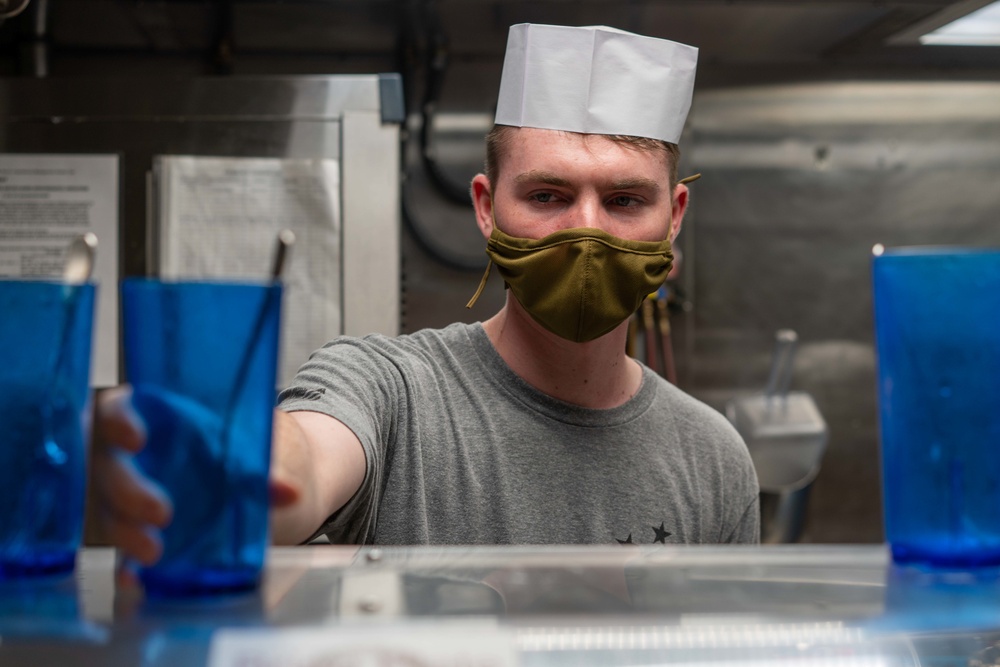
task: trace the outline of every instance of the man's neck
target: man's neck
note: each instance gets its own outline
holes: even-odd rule
[[[640,366],[625,354],[625,338],[627,334],[627,323],[598,339],[585,343],[576,343],[563,339],[540,327],[511,297],[502,310],[483,324],[484,328],[496,350],[513,371],[532,386],[553,397],[583,407],[605,409],[622,405],[635,395],[641,385],[642,373]]]

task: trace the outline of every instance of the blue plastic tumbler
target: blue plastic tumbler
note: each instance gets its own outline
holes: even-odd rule
[[[905,248],[876,253],[873,259],[874,297],[883,480],[883,499],[886,536],[896,563],[916,562],[939,567],[961,567],[1000,564],[1000,251],[945,248]]]
[[[173,519],[163,532],[164,553],[157,565],[139,570],[147,594],[163,597],[253,589],[259,583],[268,541],[268,481],[273,407],[275,403],[280,311],[282,290],[278,283],[169,282],[146,279],[127,279],[122,286],[126,375],[133,388],[133,403],[146,425],[149,440],[135,459],[141,470],[163,488],[174,504]]]
[[[54,281],[0,279],[0,579],[18,579],[73,571],[83,526],[86,472],[86,447],[89,418],[91,342],[96,287],[92,284],[70,285]]]

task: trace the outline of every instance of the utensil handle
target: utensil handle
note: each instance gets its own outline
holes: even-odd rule
[[[797,341],[797,333],[790,329],[781,329],[776,332],[774,353],[769,378],[764,392],[767,397],[778,396],[783,397],[787,395],[790,386]]]

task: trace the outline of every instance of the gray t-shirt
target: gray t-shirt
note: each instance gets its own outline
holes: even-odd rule
[[[357,494],[320,529],[332,542],[374,544],[616,544],[757,542],[759,538],[758,486],[745,443],[722,415],[673,386],[644,366],[640,391],[623,405],[609,409],[586,409],[553,398],[530,386],[505,364],[478,322],[394,337],[337,338],[313,354],[278,400],[284,411],[310,410],[335,417],[357,434],[367,458],[366,476]]]

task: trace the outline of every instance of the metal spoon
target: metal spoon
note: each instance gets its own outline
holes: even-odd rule
[[[62,328],[54,362],[49,375],[46,393],[42,402],[43,425],[45,436],[44,451],[47,462],[51,465],[62,465],[67,459],[66,454],[55,441],[53,434],[52,416],[55,388],[71,332],[73,321],[72,315],[77,300],[78,286],[88,282],[92,274],[98,240],[95,234],[88,232],[74,238],[68,249],[62,276],[64,285],[64,314]]]
[[[53,496],[51,492],[46,493],[45,479],[68,461],[68,454],[57,442],[55,437],[54,415],[58,380],[73,327],[73,316],[80,291],[79,286],[89,281],[92,273],[98,240],[95,234],[88,232],[75,238],[69,246],[62,275],[63,287],[63,319],[57,347],[53,354],[53,362],[47,370],[46,382],[39,406],[43,435],[43,443],[35,458],[34,466],[26,483],[21,497],[18,519],[20,527],[13,541],[16,546],[25,547],[37,528],[47,521],[53,507]]]
[[[272,297],[273,291],[267,291],[264,301],[258,313],[247,345],[244,351],[229,398],[223,421],[223,437],[228,442],[228,432],[232,416],[241,393],[251,364],[255,345],[264,326]],[[270,279],[273,284],[280,281],[290,250],[295,241],[295,235],[291,230],[285,229],[278,233],[275,245]],[[228,452],[224,450],[223,455],[227,456]]]
[[[63,282],[70,285],[76,285],[86,283],[90,278],[92,274],[98,240],[95,234],[88,232],[76,237],[69,246],[63,272]]]
[[[228,491],[230,482],[230,456],[229,452],[233,417],[253,359],[254,349],[266,322],[276,292],[269,289],[265,294],[265,298],[259,310],[249,339],[239,366],[223,418],[221,451],[224,479],[222,488]],[[290,230],[284,229],[277,235],[271,270],[271,282],[276,283],[280,281],[291,248],[295,241],[295,234]],[[241,534],[242,528],[242,509],[239,502],[233,505],[233,527],[234,531],[233,548],[234,564],[239,558],[239,547],[243,541]]]
[[[277,294],[274,290],[268,290],[255,319],[249,338],[241,358],[222,418],[219,447],[222,478],[219,487],[224,494],[228,492],[230,485],[230,456],[229,452],[233,417],[253,360],[253,354],[261,332],[266,324],[267,315]],[[271,283],[276,283],[281,279],[291,249],[295,241],[295,235],[291,230],[285,229],[278,233],[275,245],[270,277]],[[232,542],[234,563],[239,561],[239,547],[242,542],[240,534],[242,527],[241,514],[242,510],[238,502],[232,506],[234,535]],[[212,536],[212,531],[202,531],[176,550],[176,554],[187,554],[201,548],[201,544]]]
[[[276,242],[272,266],[271,277],[272,282],[276,282],[281,279],[286,261],[291,248],[294,245],[296,237],[293,231],[289,229],[284,229],[279,232]]]

